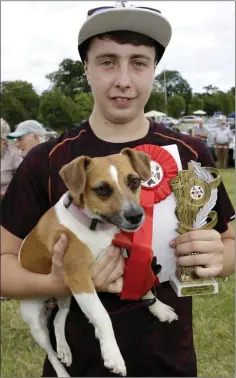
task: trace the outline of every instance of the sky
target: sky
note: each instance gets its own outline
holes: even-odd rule
[[[78,32],[87,15],[87,11],[95,7],[106,5],[115,5],[114,1],[10,1],[2,0],[1,5],[1,81],[10,80],[24,80],[32,83],[35,89],[39,93],[48,88],[50,83],[44,76],[56,70],[63,59],[68,58],[75,60],[79,59],[77,48],[77,42]],[[130,1],[131,4],[138,6],[146,6],[159,9],[172,25],[172,38],[163,58],[155,71],[157,75],[164,69],[179,71],[184,79],[188,81],[194,92],[204,92],[203,87],[212,84],[225,92],[235,85],[235,1],[174,1]]]

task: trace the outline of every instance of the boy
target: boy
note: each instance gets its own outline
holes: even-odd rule
[[[88,17],[79,32],[79,52],[84,65],[86,75],[94,97],[94,107],[89,121],[85,122],[80,129],[72,129],[56,140],[45,143],[30,152],[17,172],[5,196],[2,207],[2,288],[4,296],[18,298],[51,295],[68,295],[69,293],[63,282],[63,256],[68,241],[64,235],[55,246],[52,273],[46,276],[31,273],[23,270],[17,260],[17,254],[23,239],[35,225],[45,211],[57,202],[66,189],[58,174],[60,167],[80,155],[103,156],[120,152],[121,148],[149,145],[158,146],[177,145],[183,169],[187,169],[187,163],[192,159],[201,162],[202,166],[212,166],[213,162],[205,146],[195,139],[169,130],[153,122],[149,122],[144,116],[144,107],[151,93],[156,65],[163,55],[171,37],[171,28],[169,22],[155,9],[127,7],[116,8],[104,6],[88,12]],[[127,366],[128,376],[197,376],[196,359],[193,345],[192,324],[192,307],[191,298],[177,298],[166,279],[156,289],[158,298],[174,308],[180,320],[170,324],[160,323],[146,308],[133,305],[131,310],[124,309],[125,304],[114,293],[120,293],[122,289],[122,279],[124,264],[119,249],[111,246],[104,258],[93,267],[91,274],[101,300],[111,317],[118,344]],[[216,209],[220,217],[215,230],[189,232],[169,241],[180,265],[196,265],[196,271],[199,276],[229,276],[233,270],[233,229],[228,223],[235,214],[222,183],[220,188]],[[110,376],[111,374],[103,365],[98,342],[94,336],[94,330],[73,300],[67,320],[66,335],[73,357],[72,365],[67,369],[70,376]],[[43,376],[55,376],[55,372],[46,358]],[[54,348],[53,321],[56,310],[49,320],[49,331]],[[160,213],[154,223],[154,238],[160,226]],[[181,256],[194,251],[201,252],[198,256]],[[159,248],[157,255],[159,261],[165,258]],[[167,219],[175,211],[171,207],[166,214]],[[168,264],[162,264],[163,271],[168,271]]]

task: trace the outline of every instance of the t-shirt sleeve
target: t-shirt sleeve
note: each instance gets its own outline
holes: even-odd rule
[[[10,232],[19,238],[24,239],[37,223],[41,217],[50,207],[47,189],[48,175],[48,156],[47,151],[43,151],[40,147],[35,147],[24,159],[18,168],[1,202],[1,225]]]
[[[229,198],[228,194],[222,180],[218,188],[218,195],[216,204],[213,210],[217,211],[218,217],[218,221],[214,229],[221,233],[225,232],[228,228],[226,224],[235,219],[235,211]],[[207,146],[203,145],[201,148],[201,151],[198,158],[198,162],[200,162],[202,167],[215,167],[215,163],[211,154]]]

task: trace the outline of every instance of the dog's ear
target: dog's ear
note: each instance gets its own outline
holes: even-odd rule
[[[129,158],[130,162],[134,169],[139,175],[140,177],[143,181],[147,181],[151,176],[151,172],[150,157],[149,155],[141,151],[137,151],[133,149],[129,148],[125,148],[121,150],[121,155],[125,155]]]
[[[81,157],[75,159],[66,165],[62,167],[59,173],[65,184],[72,194],[81,195],[79,194],[83,193],[86,185],[86,171],[88,167],[88,166],[92,159],[89,157],[85,156],[81,156]]]

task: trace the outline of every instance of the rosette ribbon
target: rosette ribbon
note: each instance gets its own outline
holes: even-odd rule
[[[152,242],[153,226],[153,220],[154,204],[164,200],[171,194],[170,180],[174,178],[178,173],[178,168],[175,160],[170,153],[163,148],[155,145],[146,144],[134,148],[135,150],[144,152],[150,155],[151,159],[151,163],[152,177],[147,181],[142,183],[140,198],[140,203],[145,212],[145,219],[140,229],[133,233],[122,231],[114,237],[113,244],[125,249],[130,257],[125,259],[125,264],[123,289],[120,298],[132,300],[139,299],[147,293],[154,285],[158,285],[159,281],[152,268],[153,256]]]

